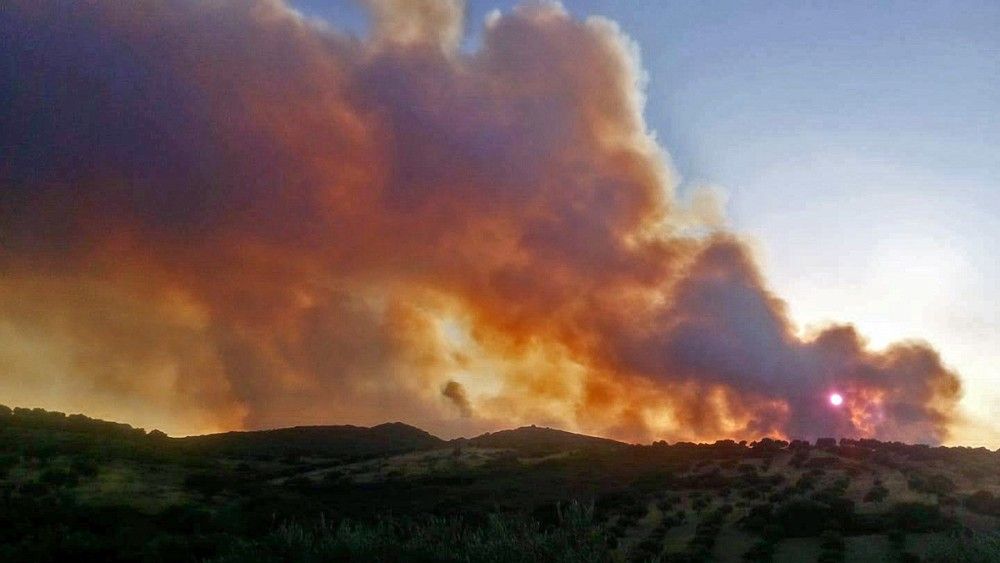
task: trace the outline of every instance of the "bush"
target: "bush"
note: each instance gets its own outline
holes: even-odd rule
[[[769,524],[763,528],[763,535],[765,539],[776,542],[787,536],[784,527],[778,524]]]
[[[772,561],[774,556],[775,546],[773,542],[765,539],[761,539],[752,545],[748,551],[743,556],[743,560],[750,562],[761,563],[768,563]]]
[[[817,438],[815,447],[818,449],[832,449],[836,448],[837,444],[836,439],[832,438]]]
[[[889,492],[887,488],[880,484],[875,484],[863,497],[863,502],[881,502],[887,498]]]
[[[82,457],[77,457],[70,464],[71,471],[84,478],[94,478],[98,473],[98,464],[93,459]]]
[[[287,525],[258,540],[237,543],[213,561],[217,563],[267,563],[337,561],[378,562],[413,561],[455,562],[480,561],[489,563],[584,562],[603,562],[609,560],[605,538],[601,530],[593,525],[593,510],[574,503],[561,512],[560,526],[545,532],[525,519],[493,514],[481,527],[466,526],[461,520],[429,519],[418,523],[384,519],[369,525],[346,521],[335,527],[322,525],[312,528],[295,525]]]
[[[908,532],[930,532],[939,531],[949,528],[952,522],[943,516],[938,506],[920,503],[899,503],[894,506],[890,516],[891,521],[896,528]]]
[[[840,463],[837,457],[825,456],[823,457],[817,457],[810,459],[804,464],[806,468],[817,469],[827,469],[835,467]]]
[[[964,504],[968,510],[981,514],[996,516],[1000,516],[1000,499],[996,498],[990,491],[980,490],[966,498]]]
[[[937,539],[930,547],[924,560],[929,563],[943,563],[955,561],[960,561],[964,563],[991,563],[1000,561],[1000,532],[990,533],[971,533],[953,534],[946,537]]]
[[[807,499],[796,499],[778,506],[774,512],[774,522],[783,526],[788,536],[795,537],[813,536],[832,526],[842,527],[853,516],[853,503],[845,499],[833,499],[830,503]]]
[[[0,477],[5,477],[9,470],[18,465],[20,461],[20,457],[15,454],[0,454]]]
[[[50,467],[42,471],[39,477],[40,482],[54,487],[75,486],[79,480],[76,474],[70,472],[65,470]]]
[[[845,547],[844,539],[839,532],[832,530],[825,530],[820,536],[821,547],[825,550],[839,551],[843,551]]]
[[[908,481],[908,485],[912,490],[929,494],[944,495],[949,494],[955,490],[955,484],[948,477],[938,474],[927,476],[918,474],[910,477]]]
[[[202,494],[205,498],[209,498],[219,493],[227,487],[229,483],[226,477],[215,471],[202,471],[192,473],[186,476],[184,480],[184,486],[188,489]]]
[[[792,491],[799,493],[811,490],[816,486],[816,478],[808,473],[800,477],[792,487]]]

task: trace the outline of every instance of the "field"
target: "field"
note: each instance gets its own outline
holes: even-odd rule
[[[311,427],[179,439],[75,415],[0,407],[0,560],[41,562],[92,559],[107,561],[721,561],[1000,561],[1000,454],[983,449],[931,447],[865,440],[775,441],[631,445],[532,426],[449,442],[398,422],[374,427]]]

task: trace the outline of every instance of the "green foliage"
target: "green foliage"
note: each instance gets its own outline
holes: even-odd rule
[[[906,534],[901,530],[897,528],[893,528],[887,533],[887,537],[890,543],[893,547],[899,551],[902,551],[905,546],[905,542]]]
[[[173,562],[240,561],[604,561],[612,557],[643,561],[709,561],[722,529],[738,525],[760,539],[743,555],[747,561],[771,561],[777,544],[786,537],[821,537],[823,562],[844,559],[843,536],[889,534],[895,555],[903,554],[906,533],[949,532],[959,528],[940,511],[961,499],[968,511],[1000,515],[1000,501],[986,489],[965,497],[946,477],[972,467],[977,475],[996,467],[997,454],[982,449],[928,448],[855,439],[820,453],[808,445],[778,442],[653,445],[583,444],[582,448],[528,463],[519,460],[544,438],[546,451],[577,438],[530,429],[529,447],[497,452],[463,441],[459,460],[476,459],[481,465],[452,462],[456,447],[405,425],[384,425],[376,430],[333,427],[217,436],[200,440],[179,440],[122,425],[37,410],[0,408],[0,561],[39,563],[76,560]],[[903,470],[920,490],[937,494],[937,505],[900,504],[857,513],[845,494],[851,479],[887,468]],[[663,551],[668,529],[690,520],[695,530],[681,553]],[[957,535],[952,541],[971,542],[970,561],[993,540]],[[888,492],[877,478],[865,500],[883,500]],[[785,456],[807,469],[801,479],[782,464]],[[566,503],[572,499],[594,500],[593,507]],[[501,436],[516,446],[518,433]],[[847,461],[841,454],[849,450],[859,455]]]
[[[881,502],[887,498],[890,491],[880,483],[882,482],[876,482],[863,498],[863,502]]]
[[[43,470],[38,478],[40,482],[53,487],[74,486],[79,482],[79,477],[73,472],[67,470],[50,467]]]
[[[995,563],[1000,560],[1000,532],[982,533],[967,532],[951,534],[945,537],[937,539],[931,546],[924,560],[928,563],[946,563],[960,561],[964,563]]]
[[[890,514],[890,520],[895,528],[909,532],[931,532],[944,530],[952,527],[954,523],[943,515],[938,506],[920,503],[897,503]]]
[[[5,477],[8,471],[20,463],[20,456],[12,453],[0,453],[0,478]]]
[[[185,477],[184,482],[184,486],[190,490],[209,498],[221,492],[229,485],[229,481],[224,474],[217,471],[207,470],[194,472]]]
[[[773,560],[775,548],[774,542],[767,539],[761,539],[754,543],[743,556],[744,561],[759,563],[769,563]]]
[[[820,536],[821,548],[822,550],[818,559],[819,562],[832,563],[844,560],[845,541],[839,532],[831,530],[826,530]]]
[[[403,522],[385,518],[370,524],[346,521],[334,527],[323,524],[313,527],[289,524],[257,541],[239,542],[225,553],[212,560],[218,563],[308,563],[326,561],[388,562],[405,561],[526,563],[537,562],[600,562],[609,560],[604,538],[599,529],[593,526],[591,509],[574,503],[561,512],[560,526],[543,532],[537,525],[518,518],[493,515],[480,527],[468,526],[459,520],[433,519],[417,522]]]
[[[825,530],[820,536],[821,547],[825,549],[843,551],[845,546],[843,538],[839,532],[831,530]]]
[[[936,474],[927,476],[918,473],[910,477],[908,481],[908,485],[912,490],[929,494],[944,495],[949,494],[955,490],[955,485],[953,481],[944,475]]]
[[[743,527],[751,531],[755,531],[773,539],[784,537],[801,537],[816,536],[825,530],[833,528],[842,529],[850,526],[855,516],[853,502],[835,495],[827,490],[807,498],[795,497],[776,506],[766,504],[754,506],[742,521]]]
[[[970,511],[982,514],[996,516],[1000,516],[1000,498],[995,497],[991,492],[984,490],[980,490],[966,498],[964,504]]]

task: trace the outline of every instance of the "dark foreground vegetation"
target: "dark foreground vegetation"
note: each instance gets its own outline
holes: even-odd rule
[[[179,561],[183,562],[470,561],[1000,561],[1000,454],[981,448],[938,448],[862,440],[732,442],[633,445],[533,427],[447,442],[398,422],[374,427],[311,427],[180,439],[80,416],[0,406],[0,561]]]

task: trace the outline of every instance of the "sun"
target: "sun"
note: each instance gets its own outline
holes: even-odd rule
[[[843,396],[838,393],[831,393],[829,397],[829,401],[832,406],[838,406],[842,405],[843,401]]]

